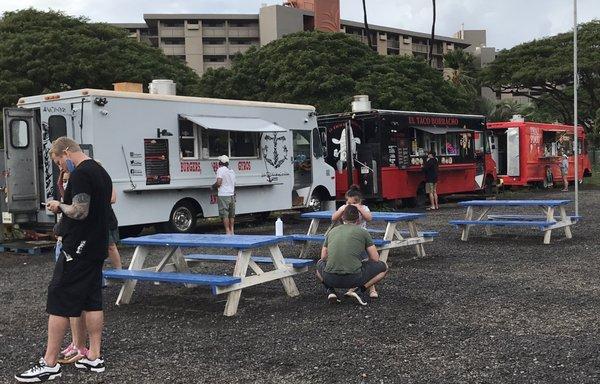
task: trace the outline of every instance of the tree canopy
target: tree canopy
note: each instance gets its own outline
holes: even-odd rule
[[[481,76],[483,84],[498,92],[508,93],[529,97],[542,114],[567,124],[573,123],[573,33],[569,32],[519,45],[511,49],[501,51],[490,65],[483,69]],[[578,68],[580,77],[579,98],[579,121],[591,131],[600,109],[600,44],[600,21],[597,20],[580,25],[578,29]]]
[[[231,69],[209,69],[201,79],[201,91],[202,96],[296,103],[315,105],[319,114],[348,111],[353,94],[369,94],[374,108],[416,110],[436,112],[473,112],[469,95],[444,80],[441,74],[427,65],[425,61],[403,56],[380,56],[366,45],[343,33],[299,32],[284,37],[260,48],[253,47],[244,54],[235,58]]]
[[[55,11],[45,12],[28,9],[15,12],[6,12],[0,22],[0,107],[14,105],[19,97],[89,87],[105,89],[112,89],[112,83],[124,81],[147,83],[156,78],[172,78],[177,84],[177,89],[180,94],[195,94],[200,78],[182,62],[164,55],[160,50],[138,42],[128,37],[125,30],[102,23],[89,23],[87,19],[70,17]]]

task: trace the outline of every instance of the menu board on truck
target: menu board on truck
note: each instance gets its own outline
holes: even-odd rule
[[[146,178],[146,185],[170,184],[169,159],[168,139],[144,139],[145,162]]]

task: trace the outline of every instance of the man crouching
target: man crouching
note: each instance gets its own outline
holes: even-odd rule
[[[367,305],[364,296],[366,289],[382,280],[387,271],[387,265],[379,259],[379,255],[370,235],[366,230],[358,226],[360,214],[355,206],[350,205],[345,209],[342,217],[343,225],[333,228],[327,235],[321,253],[321,258],[317,264],[317,276],[325,287],[328,295],[328,300],[332,303],[340,302],[334,288],[350,288],[345,295],[356,300],[361,305]],[[366,251],[369,259],[361,262],[361,255]]]

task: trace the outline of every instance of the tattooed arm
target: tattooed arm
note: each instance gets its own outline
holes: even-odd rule
[[[71,205],[69,205],[62,203],[60,205],[60,210],[67,216],[72,219],[77,220],[84,220],[88,216],[91,197],[85,193],[81,193],[74,196]]]

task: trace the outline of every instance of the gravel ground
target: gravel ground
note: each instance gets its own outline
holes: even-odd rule
[[[237,317],[225,318],[222,314],[226,296],[211,296],[209,289],[139,283],[130,305],[115,307],[118,286],[105,289],[105,314],[104,355],[108,365],[104,374],[81,373],[67,366],[60,382],[69,383],[455,383],[591,383],[600,380],[598,348],[600,341],[600,287],[598,235],[600,194],[596,189],[581,192],[580,213],[585,219],[574,228],[574,238],[568,241],[556,230],[551,246],[543,246],[541,232],[527,229],[511,230],[495,229],[492,238],[485,238],[482,229],[475,229],[469,243],[459,241],[459,231],[446,224],[451,218],[463,218],[464,210],[451,203],[421,221],[421,228],[440,231],[440,237],[426,245],[427,257],[414,260],[414,247],[397,250],[390,254],[390,272],[379,287],[380,299],[362,308],[350,302],[330,306],[312,272],[295,277],[301,296],[289,299],[277,281],[243,291]],[[45,296],[53,264],[52,255],[28,256],[5,253],[0,258],[0,383],[11,383],[13,375],[37,360],[44,350],[46,333]],[[499,198],[570,198],[561,192],[524,192],[504,194]],[[207,273],[231,273],[232,265],[208,264],[194,270]],[[286,232],[305,232],[309,223],[288,218],[285,223]],[[238,233],[272,233],[273,223],[258,226],[244,225]],[[283,254],[290,257],[300,252],[297,246],[284,246]],[[133,248],[120,249],[126,264],[130,259]]]

